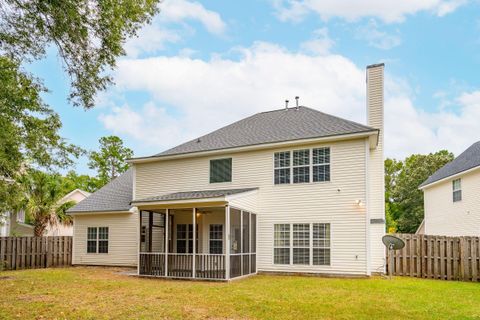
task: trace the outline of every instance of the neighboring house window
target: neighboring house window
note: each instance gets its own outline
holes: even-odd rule
[[[293,183],[306,183],[310,182],[310,151],[311,150],[307,149],[302,150],[293,150]]]
[[[209,250],[210,254],[222,254],[223,252],[223,225],[221,224],[210,224],[209,237]]]
[[[274,153],[274,184],[280,184],[320,182],[330,181],[330,147],[323,147],[321,148],[306,149],[281,152]],[[292,174],[292,180],[290,177]]]
[[[274,224],[274,264],[314,265],[330,265],[330,224],[320,223],[303,223],[299,224]]]
[[[314,148],[313,151],[313,182],[330,181],[330,148]]]
[[[452,184],[453,188],[453,202],[457,202],[462,200],[461,181],[461,179],[455,179],[457,180],[453,180]]]
[[[108,253],[109,227],[87,227],[87,253]]]
[[[290,182],[290,152],[288,151],[286,152],[276,152],[274,155],[274,176],[275,184],[289,184]]]
[[[274,264],[290,264],[290,224],[274,224]]]
[[[193,225],[191,224],[177,224],[177,230],[176,234],[177,238],[176,242],[177,246],[177,253],[193,253]],[[198,249],[198,224],[197,227],[196,233],[197,237],[197,241],[196,243]]]
[[[210,160],[210,183],[231,182],[232,180],[232,158],[228,158],[226,159],[220,159]]]

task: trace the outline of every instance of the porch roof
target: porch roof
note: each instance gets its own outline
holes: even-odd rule
[[[178,192],[156,196],[140,199],[136,199],[131,202],[133,204],[143,203],[160,202],[170,202],[174,201],[176,202],[184,200],[209,199],[225,198],[229,196],[248,192],[253,191],[259,188],[241,188],[239,189],[234,189],[212,190],[191,191],[183,192]]]

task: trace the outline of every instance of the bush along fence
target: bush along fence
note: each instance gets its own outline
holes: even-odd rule
[[[40,268],[57,267],[70,266],[72,261],[72,236],[53,236],[51,237],[0,237],[0,270],[12,270]]]
[[[426,235],[394,234],[405,242],[405,248],[393,252],[393,267],[387,262],[387,269],[393,268],[393,275],[446,280],[475,281],[480,281],[480,237],[451,237]]]

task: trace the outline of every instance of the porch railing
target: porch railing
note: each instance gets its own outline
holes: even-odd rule
[[[165,275],[165,253],[155,253],[141,252],[139,255],[139,274],[144,275],[160,277],[185,278],[194,278],[193,273],[193,254],[167,253],[167,275]],[[201,253],[195,255],[195,278],[216,280],[218,279],[222,280],[226,279],[225,262],[225,254],[199,254]]]

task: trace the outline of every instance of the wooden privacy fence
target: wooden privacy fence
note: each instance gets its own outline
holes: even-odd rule
[[[54,236],[52,237],[0,237],[0,270],[12,270],[27,269],[70,266],[72,261],[72,236]]]
[[[393,252],[393,275],[446,280],[476,281],[480,281],[480,237],[451,237],[426,235],[394,234],[405,242],[405,248]],[[387,271],[392,267],[387,258]]]

